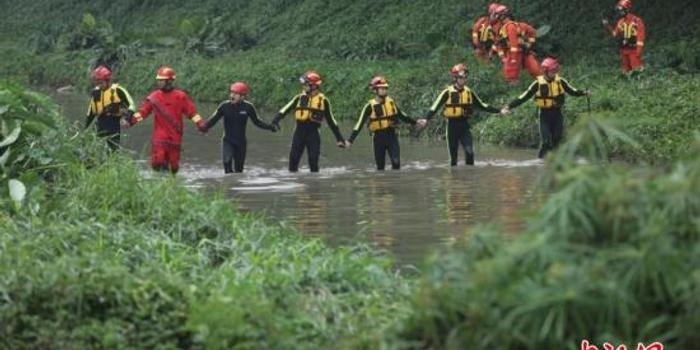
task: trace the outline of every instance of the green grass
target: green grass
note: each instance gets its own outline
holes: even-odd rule
[[[319,240],[305,238],[288,227],[265,224],[262,218],[238,212],[235,206],[221,196],[204,196],[190,191],[175,177],[144,179],[132,161],[118,156],[109,158],[104,143],[89,136],[68,137],[74,133],[59,121],[56,128],[34,135],[31,141],[14,145],[17,153],[50,155],[39,174],[34,161],[15,166],[14,174],[25,181],[29,190],[26,197],[15,202],[3,193],[0,209],[0,348],[321,348],[339,345],[353,347],[381,341],[383,333],[397,326],[409,312],[406,305],[411,283],[394,270],[393,261],[361,244],[332,250]],[[0,96],[35,96],[14,85],[1,85]],[[26,101],[27,111],[22,117],[27,120],[40,120],[42,112],[30,109],[33,101]],[[8,116],[15,117],[20,105],[13,105]],[[3,192],[8,188],[4,176],[0,182]]]
[[[700,163],[696,157],[675,164],[666,171],[607,163],[607,157],[612,141],[634,147],[630,139],[600,120],[587,120],[564,147],[549,161],[549,173],[543,181],[553,192],[531,220],[526,231],[504,241],[504,232],[482,230],[458,243],[449,253],[435,255],[424,271],[412,301],[414,314],[401,333],[400,339],[422,348],[579,349],[582,340],[587,339],[600,347],[605,342],[634,346],[641,341],[647,345],[658,340],[670,348],[690,349],[697,343],[699,279],[697,267],[700,249],[700,196],[695,189],[700,181]],[[582,156],[591,163],[576,166]],[[695,140],[694,153],[700,149],[700,141]]]

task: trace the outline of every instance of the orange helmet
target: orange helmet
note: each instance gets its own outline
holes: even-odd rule
[[[165,65],[160,67],[157,71],[156,81],[157,80],[174,80],[176,76],[174,69],[173,69]]]
[[[493,15],[504,15],[509,14],[509,10],[507,6],[498,4],[500,5],[495,6],[493,11]]]
[[[488,9],[488,14],[490,15],[494,15],[496,11],[499,6],[503,6],[501,4],[497,3],[494,2],[494,3],[489,4]]]
[[[460,63],[454,66],[453,66],[451,70],[451,74],[453,78],[462,77],[466,77],[466,76],[468,72],[467,68],[464,63]]]
[[[631,10],[632,8],[632,1],[630,0],[619,0],[617,6],[620,8],[627,10]]]
[[[381,87],[386,88],[390,87],[386,78],[382,76],[374,76],[376,77],[372,78],[369,85],[371,89],[376,89]]]
[[[560,69],[560,65],[558,61],[554,58],[550,57],[543,59],[541,66],[544,72],[551,73],[557,73]]]
[[[231,85],[230,86],[230,92],[235,93],[241,95],[246,95],[249,93],[249,89],[246,83],[242,82],[238,81],[240,82],[236,82]]]
[[[322,79],[320,75],[316,72],[311,70],[304,73],[300,78],[300,82],[303,84],[308,84],[313,86],[317,86],[322,84]]]
[[[99,66],[93,70],[92,75],[92,79],[99,81],[107,81],[111,80],[112,77],[112,73],[110,69],[103,65]]]

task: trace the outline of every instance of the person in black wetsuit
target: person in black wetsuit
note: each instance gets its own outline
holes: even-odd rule
[[[467,73],[468,73],[466,66],[460,63],[451,68],[451,72],[453,83],[440,93],[426,114],[425,119],[430,120],[435,113],[443,106],[443,115],[447,121],[446,133],[451,166],[456,166],[458,161],[458,148],[461,143],[465,153],[465,161],[467,165],[474,165],[474,153],[472,136],[468,119],[472,116],[474,106],[491,113],[499,113],[500,110],[485,103],[480,99],[476,93],[466,86]]]
[[[388,90],[389,84],[385,77],[381,76],[377,76],[370,80],[369,86],[376,96],[367,102],[364,107],[350,137],[347,141],[347,145],[350,146],[358,135],[361,129],[369,119],[369,128],[373,135],[373,146],[376,166],[378,170],[384,170],[386,154],[388,153],[393,170],[400,170],[400,150],[398,138],[395,128],[396,124],[400,121],[407,123],[414,126],[418,123],[418,127],[425,125],[425,120],[415,121],[402,112],[398,107],[393,98],[388,96]]]
[[[234,172],[239,173],[243,171],[246,154],[247,141],[246,138],[246,127],[248,118],[259,128],[275,132],[277,131],[273,126],[264,122],[258,118],[254,105],[244,99],[250,90],[244,82],[236,82],[230,86],[230,100],[221,103],[214,114],[206,122],[205,127],[207,130],[212,127],[222,118],[224,119],[224,132],[222,140],[222,153],[224,172],[228,174]]]
[[[111,84],[112,75],[112,71],[104,65],[99,65],[92,73],[92,78],[95,86],[92,92],[85,123],[85,130],[96,120],[97,135],[105,139],[111,151],[116,151],[120,145],[120,135],[121,131],[120,122],[122,118],[129,118],[135,112],[135,106],[129,92],[123,87],[118,84]]]
[[[542,68],[544,75],[540,76],[528,87],[527,91],[522,94],[507,106],[503,108],[502,113],[505,114],[530,99],[534,97],[535,103],[539,110],[539,117],[541,140],[541,145],[538,156],[541,159],[545,157],[546,153],[557,147],[563,137],[564,127],[564,122],[562,112],[562,107],[564,106],[566,93],[573,96],[591,96],[591,91],[587,90],[579,90],[571,86],[568,81],[558,75],[560,69],[560,65],[556,59],[549,57],[542,61]]]
[[[279,129],[279,121],[293,108],[296,124],[289,157],[289,172],[298,172],[298,166],[305,148],[308,152],[308,161],[311,172],[319,172],[320,142],[319,128],[325,120],[336,138],[338,146],[342,148],[346,146],[346,142],[341,134],[332,112],[330,102],[319,90],[322,80],[320,75],[314,71],[308,71],[300,77],[300,81],[303,85],[304,91],[297,95],[276,114],[272,122],[275,127]]]

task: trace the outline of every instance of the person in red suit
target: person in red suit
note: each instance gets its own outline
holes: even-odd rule
[[[615,26],[610,25],[608,21],[604,19],[603,24],[612,35],[619,40],[622,72],[626,74],[643,69],[642,53],[644,46],[645,34],[645,24],[641,18],[631,13],[633,3],[629,0],[619,0],[616,7],[616,12],[619,18]]]
[[[503,74],[506,81],[513,85],[518,84],[521,67],[524,67],[533,78],[543,74],[534,54],[531,50],[535,43],[536,39],[536,30],[530,25],[524,22],[519,22],[515,21],[507,6],[501,5],[495,9],[494,14],[498,21],[498,32],[495,39],[494,49],[498,54],[502,61],[503,65]]]
[[[152,136],[151,163],[152,168],[157,171],[178,173],[183,131],[183,116],[193,121],[200,132],[206,132],[206,122],[197,112],[193,102],[185,91],[175,88],[174,83],[176,74],[174,70],[167,66],[163,66],[158,69],[156,78],[158,89],[150,93],[137,112],[125,122],[122,126],[129,127],[145,119],[153,112],[155,116]]]

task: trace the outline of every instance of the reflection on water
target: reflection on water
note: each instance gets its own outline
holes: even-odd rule
[[[515,232],[524,225],[518,215],[537,201],[532,189],[542,163],[535,158],[537,151],[476,147],[476,166],[449,167],[444,141],[428,141],[401,137],[402,170],[398,171],[375,172],[370,136],[363,134],[348,151],[337,148],[330,132],[324,127],[322,132],[321,169],[320,174],[310,174],[303,158],[300,173],[290,174],[287,170],[287,160],[294,121],[284,120],[282,132],[273,134],[248,125],[248,154],[244,173],[224,175],[220,157],[220,130],[205,136],[197,134],[191,124],[186,126],[180,176],[184,177],[190,186],[208,191],[222,191],[239,204],[241,210],[263,213],[272,221],[285,221],[305,234],[321,237],[333,244],[339,244],[368,239],[375,245],[392,252],[403,262],[417,263],[430,250],[462,237],[478,224],[500,224],[510,232]],[[137,159],[148,159],[151,120],[127,130],[123,136],[123,146],[135,152]],[[81,116],[85,99],[75,95],[60,95],[56,101],[64,107],[66,115]],[[200,105],[200,114],[207,115],[216,105]],[[352,124],[340,125],[343,132],[348,135]],[[263,119],[269,120],[271,113],[261,113]]]

